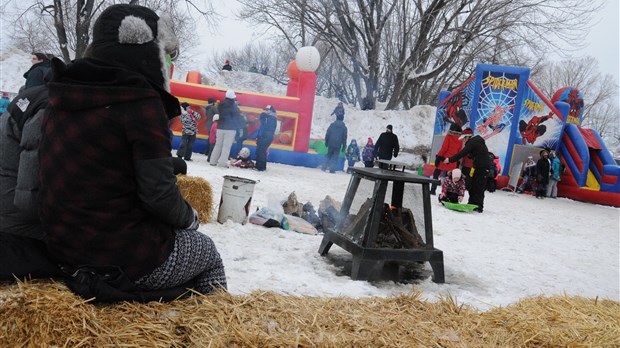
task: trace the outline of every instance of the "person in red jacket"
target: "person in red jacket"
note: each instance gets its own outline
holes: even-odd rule
[[[443,163],[444,159],[452,156],[459,152],[462,148],[462,142],[459,138],[461,134],[461,128],[457,123],[453,123],[447,133],[440,149],[437,153],[435,163],[435,169],[433,173],[433,178],[438,179],[440,175],[445,176],[445,173],[451,171],[457,167],[457,163]],[[435,195],[436,193],[436,184],[432,184],[430,194]]]

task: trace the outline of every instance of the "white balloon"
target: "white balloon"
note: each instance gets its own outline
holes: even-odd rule
[[[296,64],[300,71],[307,71],[314,72],[318,68],[320,61],[320,55],[317,49],[313,46],[304,46],[306,47],[301,47],[298,51],[296,55]]]

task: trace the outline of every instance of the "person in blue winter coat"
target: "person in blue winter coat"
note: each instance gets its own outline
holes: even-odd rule
[[[177,157],[183,158],[187,161],[191,161],[192,154],[197,132],[197,123],[201,116],[200,114],[192,110],[191,109],[188,103],[185,102],[181,104],[181,113],[182,135],[181,141],[179,147],[177,151]]]
[[[0,115],[6,111],[10,103],[9,95],[7,92],[3,92],[2,97],[1,99],[0,97]]]
[[[277,125],[277,119],[275,107],[268,105],[264,108],[264,112],[260,114],[260,127],[258,131],[256,151],[256,162],[255,167],[258,171],[262,171],[266,170],[267,156],[267,151],[273,140]]]
[[[346,150],[345,156],[348,162],[348,166],[347,173],[351,173],[351,172],[350,168],[354,167],[354,166],[356,162],[360,161],[360,150],[355,139],[352,139]]]
[[[549,182],[546,188],[546,197],[553,198],[557,198],[557,185],[560,180],[560,177],[562,173],[561,167],[561,162],[558,156],[556,155],[555,150],[550,150],[549,154],[549,158],[551,162],[550,169],[550,173]]]
[[[337,116],[337,120],[331,123],[326,133],[325,139],[325,143],[328,149],[328,151],[324,159],[322,166],[324,172],[329,165],[330,173],[335,173],[335,169],[338,164],[338,158],[340,151],[346,147],[347,132],[347,128],[343,121],[344,115]]]

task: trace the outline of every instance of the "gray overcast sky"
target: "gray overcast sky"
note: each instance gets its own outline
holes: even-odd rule
[[[620,13],[618,0],[595,0],[591,2],[598,3],[605,2],[605,7],[594,16],[593,25],[589,33],[584,39],[588,44],[583,49],[572,54],[576,57],[590,55],[596,58],[599,62],[599,67],[602,72],[613,75],[616,81],[620,81],[620,26],[619,21]],[[236,1],[214,0],[214,8],[225,17],[218,28],[218,32],[214,34],[206,44],[216,51],[220,51],[232,47],[238,48],[253,40],[258,39],[258,34],[244,23],[235,19],[233,14],[240,6]]]

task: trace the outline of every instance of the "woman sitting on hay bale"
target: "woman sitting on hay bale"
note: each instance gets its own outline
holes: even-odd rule
[[[166,21],[146,7],[122,4],[110,6],[98,17],[93,30],[93,41],[84,56],[66,67],[59,59],[53,62],[54,75],[49,92],[50,108],[44,117],[40,147],[41,216],[46,236],[45,242],[52,256],[75,276],[71,289],[86,297],[91,292],[98,297],[101,289],[93,289],[93,284],[102,284],[112,293],[132,288],[128,296],[107,293],[109,300],[129,299],[146,300],[142,295],[146,291],[188,286],[188,281],[196,291],[204,294],[227,286],[222,260],[212,240],[204,234],[197,231],[199,220],[197,212],[181,195],[176,185],[169,138],[168,120],[180,114],[179,101],[168,93],[169,88],[164,50],[170,53],[177,48],[178,43]],[[141,294],[136,298],[132,292]]]

